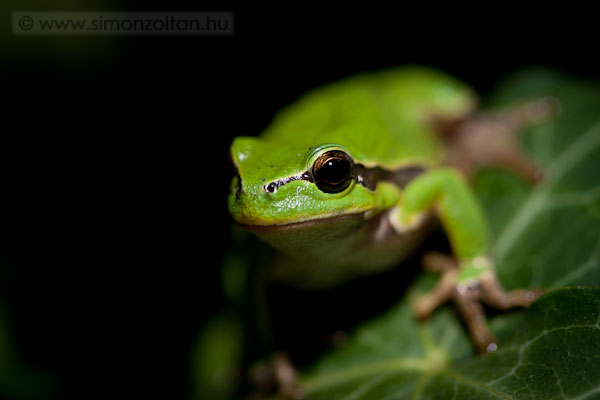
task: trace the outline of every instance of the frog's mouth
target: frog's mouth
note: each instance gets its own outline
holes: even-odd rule
[[[256,236],[267,244],[283,253],[304,256],[317,256],[322,257],[339,247],[355,247],[357,239],[365,236],[359,233],[368,233],[371,227],[370,220],[366,218],[364,211],[360,213],[337,215],[278,225],[247,225],[237,224],[245,230]]]
[[[330,228],[332,226],[345,226],[350,223],[359,224],[364,224],[367,220],[366,216],[368,212],[363,211],[359,212],[314,218],[302,221],[295,221],[279,224],[248,224],[235,221],[236,225],[249,232],[262,236],[261,234],[278,233],[289,231],[309,230],[318,229],[322,227]]]

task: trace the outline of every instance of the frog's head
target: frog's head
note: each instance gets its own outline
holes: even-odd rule
[[[377,200],[374,192],[358,181],[362,180],[356,170],[361,167],[355,161],[350,151],[342,145],[330,143],[316,143],[312,146],[298,143],[282,144],[251,137],[237,137],[231,147],[231,157],[238,175],[233,178],[228,203],[230,213],[239,224],[251,226],[283,226],[300,222],[317,221],[332,217],[361,214],[377,207]]]

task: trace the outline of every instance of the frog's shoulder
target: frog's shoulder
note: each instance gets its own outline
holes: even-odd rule
[[[436,70],[419,67],[402,67],[371,73],[365,73],[318,88],[308,93],[276,115],[272,123],[262,135],[263,139],[273,142],[294,143],[303,148],[329,143],[337,143],[346,147],[357,161],[367,165],[379,165],[392,168],[408,164],[437,164],[443,156],[443,149],[432,129],[430,122],[432,115],[451,116],[462,116],[473,108],[475,100],[471,90],[464,84]]]

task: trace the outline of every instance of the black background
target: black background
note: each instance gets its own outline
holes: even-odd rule
[[[17,348],[30,366],[54,372],[61,382],[59,398],[163,396],[169,398],[186,398],[188,352],[203,320],[220,309],[223,301],[218,281],[220,261],[228,245],[230,224],[225,202],[230,176],[227,148],[233,136],[259,134],[276,111],[310,88],[361,71],[414,63],[434,66],[454,74],[485,94],[507,73],[527,65],[548,65],[580,77],[599,78],[592,24],[586,21],[586,10],[509,9],[494,5],[460,10],[450,3],[445,6],[398,4],[396,9],[359,7],[353,10],[298,7],[261,9],[224,4],[173,2],[165,4],[127,4],[118,9],[234,10],[236,35],[225,37],[117,37],[115,49],[93,48],[103,40],[91,39],[9,37],[3,60],[4,105],[1,153],[3,201],[0,294],[8,306]],[[72,45],[74,50],[53,51],[49,43],[59,40]]]

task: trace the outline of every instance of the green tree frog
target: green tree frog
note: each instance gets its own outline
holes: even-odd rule
[[[479,351],[493,351],[497,344],[487,327],[480,301],[501,309],[527,305],[539,295],[538,291],[522,290],[504,292],[496,278],[485,217],[478,200],[468,186],[468,177],[475,167],[484,163],[496,163],[512,168],[529,180],[535,181],[537,168],[518,151],[513,135],[521,126],[545,118],[549,108],[543,101],[533,101],[503,112],[477,115],[475,94],[468,86],[438,71],[419,67],[405,67],[358,75],[314,90],[280,112],[259,137],[236,137],[231,146],[231,156],[237,173],[232,182],[227,204],[233,219],[279,251],[282,258],[269,272],[273,278],[306,288],[322,288],[398,266],[422,240],[432,219],[437,218],[451,243],[452,255],[430,254],[424,258],[424,265],[442,274],[435,290],[414,302],[416,317],[425,318],[448,299],[455,302]]]

